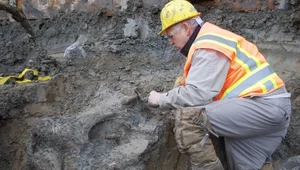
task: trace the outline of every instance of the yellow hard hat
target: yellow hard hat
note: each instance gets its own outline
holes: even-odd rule
[[[160,14],[162,29],[162,30],[157,34],[160,35],[164,34],[166,29],[167,29],[171,26],[180,22],[200,15],[200,14],[191,3],[185,0],[173,0],[171,1],[165,5]]]

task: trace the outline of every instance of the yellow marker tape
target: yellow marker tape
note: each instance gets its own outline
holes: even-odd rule
[[[31,69],[27,68],[21,73],[21,74],[16,77],[17,76],[10,76],[4,77],[0,77],[0,85],[5,84],[10,78],[14,78],[18,84],[28,83],[32,82],[32,80],[26,79],[24,79],[24,77],[26,73],[31,71],[32,73],[33,71],[33,75],[38,77],[38,81],[46,81],[51,80],[51,77],[49,76],[41,77],[43,76],[38,76],[38,71],[36,70]]]
[[[34,76],[38,76],[38,71],[36,70],[34,70],[26,68],[18,77],[18,78],[22,78],[27,72],[32,71]]]
[[[10,77],[0,77],[0,85],[4,84],[9,78],[10,80]]]
[[[38,78],[38,81],[46,81],[51,80],[51,77],[49,76],[41,77],[40,75]]]

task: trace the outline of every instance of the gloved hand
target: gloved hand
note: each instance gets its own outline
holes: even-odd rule
[[[179,76],[181,77],[177,77],[174,84],[173,88],[175,88],[182,85],[182,84],[185,80],[185,77],[183,76]]]
[[[154,107],[158,107],[159,106],[158,101],[161,94],[155,91],[151,91],[148,98],[148,102],[150,106]]]

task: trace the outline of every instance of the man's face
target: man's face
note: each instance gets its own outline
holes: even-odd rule
[[[171,46],[172,44],[176,49],[180,51],[184,46],[187,42],[189,38],[189,33],[187,28],[187,24],[183,23],[179,23],[181,24],[178,24],[169,28],[166,30],[166,34],[169,40]]]

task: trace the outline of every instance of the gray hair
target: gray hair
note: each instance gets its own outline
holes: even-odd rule
[[[172,30],[171,34],[175,34],[178,30],[179,32],[180,27],[182,22],[186,22],[194,28],[196,28],[199,24],[201,27],[204,23],[202,19],[198,16],[197,16],[193,18],[191,18],[189,19],[178,23],[172,26],[173,28],[173,32]]]
[[[193,18],[192,18],[185,21],[186,22],[192,26],[195,27],[198,25],[202,26],[203,24],[203,20],[198,16]]]

